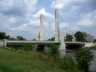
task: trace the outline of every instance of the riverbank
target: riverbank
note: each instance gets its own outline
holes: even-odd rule
[[[16,51],[12,50],[14,51],[6,49],[5,49],[0,49],[0,72],[65,72],[65,71],[61,69],[57,66],[54,64],[54,59],[52,58],[51,57],[48,61],[47,58],[49,57],[45,57],[48,55],[43,55],[39,53],[34,53],[30,51],[31,52]]]

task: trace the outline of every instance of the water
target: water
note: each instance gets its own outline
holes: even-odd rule
[[[92,72],[96,72],[96,50],[91,50],[91,51],[94,56],[92,61],[91,62],[90,67],[90,71]]]

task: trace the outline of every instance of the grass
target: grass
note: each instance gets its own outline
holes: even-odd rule
[[[52,54],[50,55],[51,54],[47,54],[43,52],[44,53],[38,52],[34,52],[31,50],[32,51],[27,50],[29,51],[21,50],[22,49],[17,50],[13,48],[7,48],[3,49],[5,48],[0,48],[0,72],[84,72],[84,70],[80,68],[79,69],[79,64],[81,65],[76,58],[77,56],[74,57],[69,55],[70,56],[65,56],[65,57],[61,59],[62,58],[59,58],[57,54],[55,56],[54,53],[54,49],[52,49]],[[84,58],[84,61],[85,61],[85,59],[87,60],[85,52],[84,51],[84,55],[83,53],[78,54],[80,55],[79,57],[80,58],[79,60],[83,57]],[[83,62],[83,61],[81,61],[79,62]],[[82,52],[81,49],[80,51]],[[81,57],[80,57],[81,55],[82,57]],[[86,63],[84,62],[84,64]]]
[[[45,54],[37,53],[33,52],[29,51],[31,52],[17,51],[13,50],[3,49],[1,47],[0,52],[0,72],[66,72],[64,70],[58,67],[59,66],[55,64],[55,58],[51,57],[49,57]]]

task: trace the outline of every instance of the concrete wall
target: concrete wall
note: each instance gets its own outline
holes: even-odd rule
[[[7,40],[0,40],[0,47],[6,47],[7,45]]]
[[[85,43],[85,47],[91,47],[95,45],[94,43]]]
[[[0,47],[4,47],[5,41],[4,40],[0,40]]]

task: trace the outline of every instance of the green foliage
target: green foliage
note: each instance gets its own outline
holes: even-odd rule
[[[67,72],[82,72],[77,66],[77,65],[73,59],[71,59],[73,58],[69,56],[65,56],[62,60],[61,58],[58,63],[59,63],[59,67]]]
[[[2,39],[6,39],[7,36],[5,32],[0,32],[0,37],[1,41]]]
[[[51,37],[53,38],[48,39],[48,41],[55,41],[55,37]]]
[[[32,51],[34,47],[34,45],[30,44],[23,44],[19,45],[21,44],[18,44],[14,45],[8,45],[8,47],[13,48],[16,50],[20,50],[27,51]]]
[[[81,32],[80,31],[76,32],[74,36],[75,36],[77,42],[78,41],[82,41],[80,42],[86,41],[87,34],[85,32]]]
[[[96,43],[96,39],[95,38],[93,42]]]
[[[58,53],[58,49],[60,44],[52,44],[50,45],[46,45],[48,48],[48,54],[51,55],[57,55]]]
[[[80,49],[76,54],[76,58],[78,65],[79,69],[81,69],[85,72],[89,72],[88,68],[89,69],[90,60],[91,61],[93,57],[91,53],[89,48],[82,48],[84,49]]]
[[[72,41],[73,37],[72,35],[67,34],[66,37],[65,41]]]
[[[21,36],[17,36],[17,38],[15,39],[20,40],[27,40],[25,38]]]
[[[13,51],[6,49],[0,49],[0,72],[50,72],[48,71],[53,72],[88,72],[87,70],[85,71],[85,70],[87,66],[85,65],[89,64],[92,58],[91,54],[90,53],[89,49],[82,49],[76,53],[76,61],[74,61],[74,58],[70,56],[65,56],[65,57],[61,59],[56,56],[57,57],[52,56],[48,56],[48,55],[30,51],[31,52],[23,52],[21,53],[17,51]],[[56,48],[57,46],[58,45],[54,45],[53,48]]]
[[[11,40],[15,40],[15,38],[11,38],[9,34],[8,36],[5,32],[0,32],[0,40],[6,39]]]
[[[35,55],[39,53],[29,52],[24,52],[20,53],[17,51],[12,51],[5,49],[0,49],[0,72],[66,72],[64,70],[60,69],[57,65],[53,64],[53,65],[48,62],[46,61],[48,60],[43,60],[35,57],[38,57]],[[38,58],[40,56],[39,54]],[[48,59],[50,59],[49,56]],[[45,55],[44,57],[46,57]]]
[[[23,49],[25,50],[23,51],[32,51],[33,49],[33,45],[31,44],[26,44],[28,45],[24,45]]]

